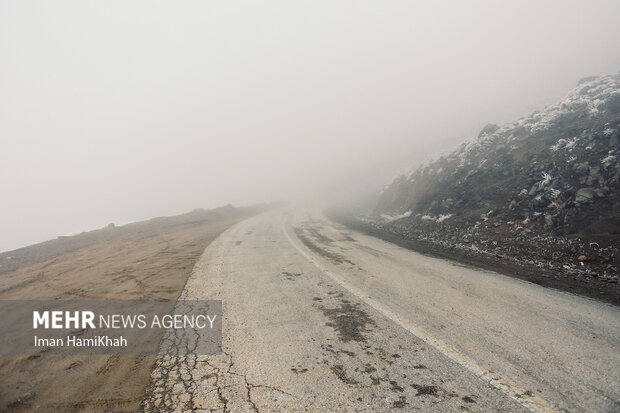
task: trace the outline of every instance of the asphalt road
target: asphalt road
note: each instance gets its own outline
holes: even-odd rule
[[[306,411],[329,412],[370,411],[568,411],[601,412],[620,411],[620,309],[607,304],[419,254],[331,223],[320,214],[280,210],[253,217],[230,228],[206,249],[185,286],[182,299],[223,299],[224,323],[223,354],[211,356],[159,357],[144,406],[147,411],[169,410],[228,411]]]

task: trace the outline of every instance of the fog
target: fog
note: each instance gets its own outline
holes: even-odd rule
[[[374,1],[202,1],[166,2],[144,1],[0,1],[0,251],[95,228],[232,203],[236,205],[303,197],[386,183],[398,171],[474,135],[488,122],[501,123],[561,98],[583,76],[616,73],[620,67],[620,1],[456,1],[452,2]]]

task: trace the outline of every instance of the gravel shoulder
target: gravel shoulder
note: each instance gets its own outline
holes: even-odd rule
[[[332,211],[328,214],[331,219],[357,231],[423,254],[453,261],[462,265],[493,271],[542,286],[596,299],[616,305],[620,305],[620,285],[618,281],[617,269],[613,271],[614,276],[598,277],[595,263],[583,263],[593,269],[590,274],[582,274],[562,267],[569,259],[571,264],[578,255],[570,251],[563,251],[561,246],[533,239],[522,245],[514,246],[508,255],[502,248],[501,253],[490,248],[486,250],[479,248],[474,249],[466,248],[450,238],[453,234],[443,234],[439,231],[432,234],[424,228],[415,233],[408,231],[400,231],[394,226],[365,221],[351,214]],[[504,228],[498,227],[485,235],[491,245],[494,239],[501,248],[508,245],[512,237],[502,232]],[[555,253],[550,253],[550,249],[555,249]]]

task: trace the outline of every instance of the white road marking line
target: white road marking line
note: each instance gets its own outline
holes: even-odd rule
[[[386,307],[349,283],[341,279],[324,267],[309,254],[296,244],[286,229],[286,218],[281,221],[282,230],[289,243],[304,257],[320,270],[341,286],[385,316],[454,361],[519,403],[532,412],[558,412],[550,404],[539,398],[529,395],[519,387],[500,377],[467,356],[450,347],[424,330],[399,317]]]

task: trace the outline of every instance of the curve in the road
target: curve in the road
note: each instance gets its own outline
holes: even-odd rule
[[[286,217],[282,221],[281,228],[288,242],[305,258],[342,287],[409,332],[422,340],[452,360],[459,364],[497,389],[501,391],[525,407],[532,412],[558,412],[549,403],[537,397],[532,396],[518,386],[500,377],[474,360],[452,348],[424,330],[408,322],[403,320],[387,308],[337,276],[314,259],[301,248],[293,239],[286,228]]]

